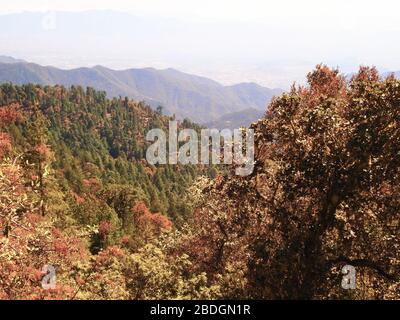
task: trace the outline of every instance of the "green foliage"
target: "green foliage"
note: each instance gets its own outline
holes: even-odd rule
[[[133,206],[135,201],[144,200],[154,212],[161,212],[176,220],[182,215],[188,215],[187,208],[181,199],[186,189],[200,172],[193,166],[162,166],[156,167],[148,166],[143,158],[148,145],[144,137],[149,128],[159,127],[167,130],[169,118],[153,111],[142,103],[135,103],[125,98],[106,99],[105,93],[73,86],[69,89],[59,86],[47,86],[43,87],[36,85],[15,86],[11,84],[2,84],[0,88],[0,106],[15,104],[20,105],[21,113],[25,115],[25,121],[9,125],[7,129],[13,140],[15,150],[23,151],[26,159],[32,166],[30,173],[38,176],[38,189],[44,190],[46,182],[44,175],[48,175],[48,170],[54,170],[57,184],[63,189],[64,198],[76,197],[77,201],[75,216],[83,223],[93,223],[88,205],[81,203],[86,199],[91,199],[99,208],[99,201],[103,201],[112,210],[116,211],[123,227],[129,229],[126,217],[129,206]],[[105,195],[118,185],[120,195]],[[43,202],[43,215],[47,201],[43,190],[39,200]],[[52,169],[46,164],[48,160],[52,160]],[[80,209],[85,206],[86,214]],[[192,125],[186,121],[183,126]],[[129,191],[137,195],[131,196]],[[47,149],[53,150],[51,154]]]
[[[187,255],[169,256],[159,248],[158,237],[172,229],[171,219],[182,221],[191,213],[184,196],[187,188],[201,171],[192,166],[148,166],[142,157],[147,146],[143,136],[149,128],[160,127],[165,129],[168,119],[140,103],[119,99],[107,100],[104,93],[78,87],[44,87],[29,85],[20,87],[7,84],[0,86],[0,188],[1,192],[0,201],[0,299],[41,299],[45,298],[86,299],[183,298],[217,297],[218,287],[208,287],[206,274],[191,275],[188,269],[190,262]],[[48,291],[41,288],[42,268],[45,264],[57,265],[57,278],[59,282],[56,289]],[[144,282],[150,285],[138,292]],[[12,162],[8,155],[16,156]]]
[[[216,285],[208,285],[207,277],[205,273],[195,274],[191,272],[191,262],[188,255],[184,254],[177,257],[167,256],[165,252],[156,245],[148,244],[130,257],[126,276],[128,283],[127,287],[132,298],[139,299],[213,299],[218,298],[220,288]]]

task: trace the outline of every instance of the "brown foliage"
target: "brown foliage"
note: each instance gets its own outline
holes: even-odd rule
[[[348,297],[350,293],[340,288],[340,268],[345,264],[352,264],[358,271],[358,284],[364,283],[364,288],[351,293],[354,298],[398,298],[400,251],[399,235],[400,171],[400,82],[392,77],[381,80],[375,68],[362,67],[349,83],[336,71],[321,65],[308,75],[308,86],[296,88],[274,100],[269,107],[265,117],[254,126],[256,138],[256,165],[254,174],[245,178],[230,178],[221,183],[215,183],[204,190],[206,200],[200,209],[196,223],[199,230],[192,240],[192,256],[199,261],[199,267],[211,274],[222,274],[227,278],[231,273],[244,274],[241,288],[237,286],[224,294],[228,297],[243,296],[253,298],[329,298]],[[200,247],[204,248],[198,256],[195,251]]]

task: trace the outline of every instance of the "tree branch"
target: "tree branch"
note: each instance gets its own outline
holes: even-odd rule
[[[339,263],[346,263],[355,267],[357,266],[360,267],[365,267],[371,269],[375,271],[380,275],[392,281],[399,281],[399,275],[395,273],[392,273],[388,272],[381,266],[377,263],[373,261],[366,259],[352,259],[342,256],[339,257],[333,260],[329,260],[328,262],[331,266],[332,265]]]

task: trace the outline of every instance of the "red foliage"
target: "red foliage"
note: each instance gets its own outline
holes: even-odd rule
[[[50,158],[52,154],[51,150],[50,149],[47,145],[43,144],[40,144],[35,147],[35,152],[43,161]]]
[[[145,238],[155,236],[159,236],[163,232],[171,230],[172,226],[172,222],[165,216],[160,213],[151,213],[143,201],[136,204],[132,210],[133,212],[133,217],[138,228],[141,232]]]
[[[86,257],[84,244],[78,238],[67,236],[60,230],[56,228],[52,228],[50,233],[47,231],[50,226],[48,220],[36,214],[28,213],[14,225],[13,223],[12,234],[0,247],[0,299],[65,299],[71,296],[74,291],[71,287],[58,281],[58,276],[63,273],[67,273],[73,262]],[[45,274],[42,271],[43,266],[47,264],[55,266],[57,274],[57,281],[55,289],[44,289],[42,286],[42,280]],[[0,217],[0,225],[5,224]],[[10,253],[12,253],[12,259],[9,259]]]
[[[378,70],[374,67],[368,67],[362,66],[361,68],[360,66],[359,72],[353,76],[351,81],[353,85],[356,82],[375,82],[379,81],[379,74]]]
[[[130,236],[126,235],[124,235],[121,239],[121,243],[124,245],[128,245],[130,240]]]
[[[74,197],[77,204],[81,204],[85,202],[85,199],[81,196],[75,192],[71,191],[73,192],[71,192],[73,196]]]
[[[102,185],[101,181],[97,178],[93,177],[95,178],[84,179],[83,182],[84,186],[92,193],[94,194],[101,190],[102,186]]]
[[[97,254],[94,266],[95,264],[95,270],[97,269],[98,270],[105,266],[106,266],[112,263],[114,258],[120,259],[124,257],[125,255],[124,251],[118,247],[114,246],[110,246],[104,250],[100,251],[98,255]],[[99,278],[102,275],[98,275]]]
[[[4,106],[0,107],[0,127],[9,125],[9,124],[17,122],[22,120],[22,115],[19,110],[20,108],[19,104],[14,103],[8,106]]]
[[[316,70],[315,70],[307,75],[308,82],[310,86],[310,91],[314,94],[321,95],[335,96],[338,91],[344,90],[346,85],[344,77],[339,75],[339,71],[335,69],[331,69],[324,65],[317,65]]]
[[[11,142],[10,136],[8,134],[0,132],[0,159],[4,157],[8,152],[10,152],[12,147]]]
[[[113,227],[110,222],[106,221],[102,221],[99,226],[99,233],[101,237],[105,237],[110,234],[113,230]]]
[[[149,210],[144,202],[138,202],[133,208],[132,210],[135,216],[140,216],[149,212]]]
[[[147,213],[141,217],[142,222],[145,224],[150,223],[156,230],[158,234],[162,232],[163,231],[167,231],[171,229],[172,227],[172,222],[164,215],[160,213]]]
[[[30,224],[36,224],[43,220],[43,217],[40,215],[33,213],[29,213],[25,214],[25,216],[26,221]]]

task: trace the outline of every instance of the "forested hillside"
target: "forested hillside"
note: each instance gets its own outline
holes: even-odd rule
[[[151,205],[151,210],[174,216],[184,212],[179,200],[187,187],[194,179],[198,171],[195,167],[187,166],[176,168],[168,166],[156,168],[148,166],[144,160],[145,150],[149,144],[145,140],[145,134],[152,128],[167,129],[169,119],[153,111],[142,103],[137,103],[124,99],[106,99],[104,92],[99,92],[90,88],[72,87],[68,90],[62,87],[44,87],[29,85],[19,87],[4,83],[0,88],[0,104],[4,113],[9,109],[21,113],[21,120],[7,128],[15,143],[16,151],[23,152],[32,143],[42,142],[49,147],[51,155],[49,162],[60,185],[79,197],[96,189],[114,185],[120,188],[128,187],[141,195],[142,200]],[[197,127],[187,121],[182,121],[181,127]]]
[[[214,175],[213,168],[200,169],[193,166],[149,166],[144,158],[146,148],[149,143],[145,141],[145,133],[154,127],[167,130],[169,118],[153,111],[148,106],[125,99],[106,99],[106,94],[89,88],[29,85],[19,86],[4,83],[0,88],[0,155],[1,159],[0,180],[0,241],[0,298],[22,298],[59,297],[125,298],[129,296],[115,293],[120,283],[110,283],[111,291],[102,288],[90,289],[88,295],[79,296],[79,277],[91,277],[95,274],[84,275],[89,266],[83,263],[94,263],[104,255],[111,254],[107,259],[114,259],[125,249],[133,253],[165,232],[182,225],[191,215],[191,203],[187,199],[187,190],[199,174]],[[41,267],[48,264],[56,266],[60,276],[73,277],[74,285],[60,286],[58,290],[43,291],[40,284]],[[180,123],[180,128],[201,128],[185,120]],[[110,282],[116,276],[110,270]],[[107,290],[104,295],[93,290]],[[105,285],[100,281],[97,286]]]
[[[248,177],[217,174],[212,167],[207,170],[190,166],[150,166],[142,159],[146,145],[143,137],[147,129],[155,127],[165,128],[168,118],[154,112],[141,104],[124,99],[107,100],[104,93],[92,89],[53,87],[1,85],[0,94],[0,274],[0,299],[314,299],[399,299],[400,245],[399,209],[400,187],[400,81],[391,76],[382,80],[375,69],[363,67],[349,82],[336,71],[320,65],[308,75],[308,85],[295,88],[272,101],[264,118],[252,126],[255,131],[255,171]],[[341,285],[344,265],[355,267],[356,285],[351,291]],[[45,265],[54,266],[58,281],[54,288],[43,288],[41,282],[46,272]],[[180,127],[198,127],[186,121]]]

